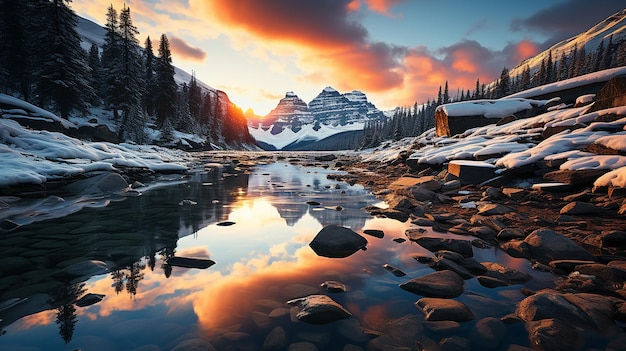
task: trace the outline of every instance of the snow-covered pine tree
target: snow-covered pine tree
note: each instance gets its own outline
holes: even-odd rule
[[[120,93],[122,90],[122,70],[121,59],[122,51],[118,25],[118,17],[117,12],[111,4],[107,10],[105,27],[106,31],[102,51],[102,55],[101,59],[103,72],[103,86],[102,93],[106,108],[112,109],[116,122],[119,118],[119,110],[121,103],[122,97]]]
[[[35,92],[39,97],[41,106],[49,105],[60,114],[62,118],[68,119],[70,113],[75,110],[86,113],[89,101],[94,93],[89,83],[89,71],[85,52],[80,45],[80,37],[76,30],[77,22],[77,16],[66,3],[70,0],[53,0],[51,1],[37,2],[40,10],[40,16],[48,22],[48,30],[37,34],[42,36],[34,39],[39,45],[38,55],[44,58],[35,70]]]
[[[175,112],[176,95],[178,87],[174,79],[175,70],[172,61],[169,42],[166,35],[162,34],[160,39],[158,53],[159,56],[157,60],[156,71],[156,85],[157,89],[156,96],[157,96],[155,110],[157,118],[157,127],[163,128],[166,120],[174,118]]]
[[[140,49],[136,36],[140,33],[132,23],[130,8],[125,6],[120,13],[118,30],[119,30],[121,45],[121,75],[122,87],[120,101],[120,108],[122,112],[122,118],[119,126],[118,135],[122,138],[129,138],[135,141],[144,141],[133,139],[137,136],[143,136],[143,131],[146,121],[145,114],[142,108],[142,99],[145,86],[144,80],[142,58]]]

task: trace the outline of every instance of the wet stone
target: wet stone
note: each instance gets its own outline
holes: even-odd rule
[[[314,238],[309,245],[317,255],[325,257],[336,258],[341,258],[349,256],[358,251],[365,248],[367,244],[367,240],[363,237],[348,228],[334,225],[330,225],[323,228]]]
[[[347,291],[346,285],[338,281],[326,281],[321,284],[322,289],[323,288],[330,293],[341,293]]]
[[[473,256],[473,252],[472,245],[469,241],[453,239],[442,238],[422,237],[413,240],[426,249],[432,252],[443,250],[447,250],[457,252],[461,254],[466,257],[470,257]]]
[[[312,324],[326,324],[338,320],[347,318],[352,315],[350,312],[326,295],[311,295],[309,296],[288,301],[287,304],[292,306],[296,306],[299,310],[296,317],[300,321]]]
[[[379,238],[383,238],[384,236],[384,231],[380,230],[372,229],[367,229],[363,231],[363,233],[371,236]]]
[[[505,286],[506,286],[510,285],[506,282],[497,278],[486,276],[477,276],[477,279],[480,284],[485,287],[489,288],[493,288]]]
[[[461,327],[459,323],[454,321],[434,321],[430,322],[426,320],[423,324],[424,328],[429,331],[435,333],[448,334],[452,334],[457,332]]]
[[[398,268],[388,264],[384,264],[383,267],[385,269],[394,275],[394,276],[399,277],[406,276],[406,273],[405,273],[401,270]]]
[[[451,298],[456,297],[462,294],[464,290],[464,283],[463,278],[453,271],[445,270],[447,271],[439,271],[417,278],[415,278],[407,282],[400,284],[399,287],[405,290],[415,294],[430,297]]]
[[[529,281],[533,277],[526,273],[507,267],[503,266],[498,263],[492,262],[483,262],[482,264],[486,267],[487,271],[484,275],[506,282],[510,284],[520,284]]]
[[[474,315],[466,305],[459,301],[448,299],[424,297],[419,300],[414,304],[425,314],[425,319],[428,321],[448,321],[465,322],[474,319]]]

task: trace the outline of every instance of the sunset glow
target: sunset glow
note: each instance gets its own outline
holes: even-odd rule
[[[430,2],[399,0],[349,0],[299,1],[277,0],[262,1],[250,0],[217,1],[205,0],[172,1],[154,0],[78,0],[70,4],[76,13],[100,24],[104,24],[106,9],[111,3],[119,10],[125,4],[130,7],[134,22],[140,32],[140,43],[149,35],[154,41],[163,32],[170,38],[175,65],[189,72],[195,71],[198,79],[213,87],[226,91],[232,100],[244,109],[251,108],[259,115],[264,115],[274,108],[286,91],[293,91],[305,101],[311,101],[325,86],[332,86],[340,91],[362,90],[381,110],[410,105],[435,97],[438,89],[448,81],[451,91],[473,89],[477,78],[487,83],[498,77],[503,67],[512,68],[525,59],[586,28],[605,16],[607,9],[580,1],[531,1],[520,3],[483,2],[474,4],[461,1],[445,2]],[[586,13],[576,28],[545,20],[547,13],[559,14],[566,11]],[[608,2],[607,6],[612,6],[619,10],[620,4]]]

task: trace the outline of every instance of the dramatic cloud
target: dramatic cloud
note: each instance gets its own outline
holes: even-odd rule
[[[203,61],[207,56],[206,52],[199,48],[193,47],[188,44],[182,39],[176,36],[170,34],[168,37],[170,44],[172,52],[179,58],[196,61]]]
[[[511,23],[511,27],[514,31],[527,30],[550,34],[550,39],[547,40],[543,46],[543,50],[562,40],[573,36],[585,31],[594,25],[606,18],[608,14],[616,13],[624,8],[624,4],[620,1],[606,0],[598,0],[594,1],[582,0],[569,0],[569,1],[558,3],[548,8],[544,9],[529,17],[524,19],[516,19]]]

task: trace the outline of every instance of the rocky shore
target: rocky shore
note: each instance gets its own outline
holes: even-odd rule
[[[583,181],[571,186],[547,186],[523,187],[474,184],[450,173],[449,169],[438,170],[430,168],[414,171],[400,155],[394,161],[377,163],[367,162],[339,163],[339,168],[348,172],[335,178],[368,186],[381,199],[386,201],[388,208],[367,208],[371,214],[411,222],[412,226],[405,233],[407,239],[431,251],[433,255],[416,255],[414,259],[433,268],[436,273],[411,280],[400,287],[422,296],[415,304],[425,315],[426,320],[435,324],[434,328],[443,328],[476,318],[466,306],[452,298],[463,294],[463,281],[474,278],[484,287],[491,288],[520,284],[532,278],[526,274],[496,263],[480,262],[472,258],[472,248],[499,248],[512,257],[528,259],[535,270],[554,273],[553,286],[535,291],[521,287],[520,291],[526,298],[514,302],[514,312],[497,318],[489,317],[476,321],[475,332],[482,338],[500,338],[498,330],[503,330],[503,324],[523,323],[532,347],[543,350],[574,350],[583,347],[582,338],[597,334],[609,340],[607,348],[598,344],[598,349],[617,350],[626,349],[626,290],[623,285],[626,275],[626,222],[624,189],[593,189],[590,181]],[[440,349],[453,350],[471,349],[470,339],[454,336],[440,340]],[[466,236],[467,240],[444,239],[428,233],[449,233]],[[583,178],[585,172],[575,172],[569,176]],[[525,348],[513,345],[509,349],[521,350]]]

